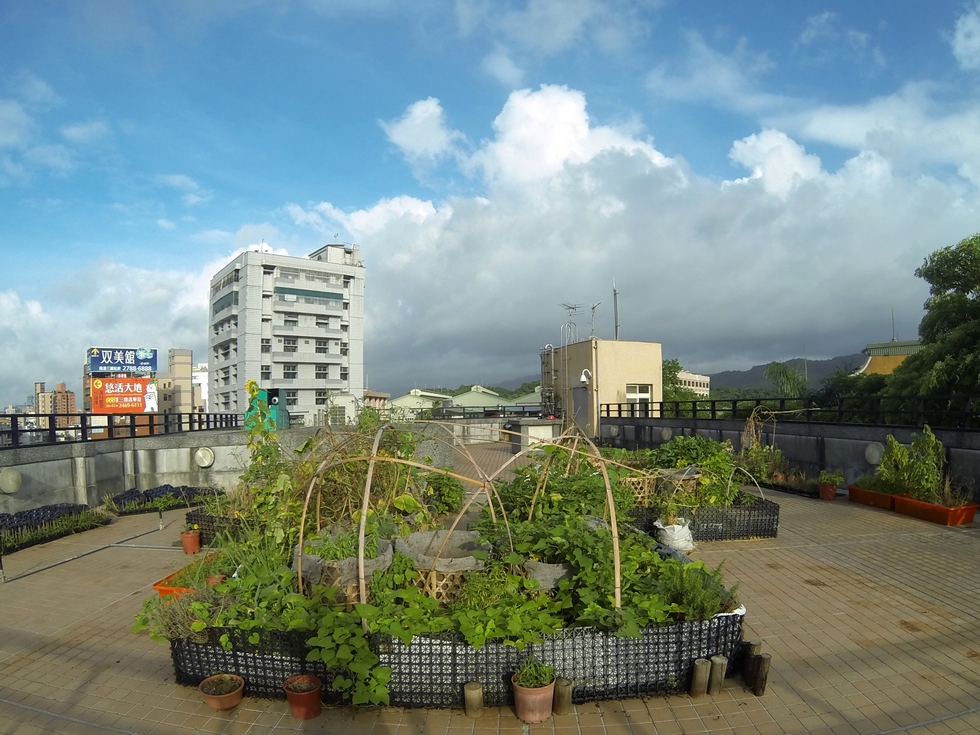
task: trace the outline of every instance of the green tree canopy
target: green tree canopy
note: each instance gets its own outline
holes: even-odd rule
[[[662,374],[663,402],[696,400],[702,397],[689,388],[682,386],[680,382],[679,373],[683,368],[678,359],[669,359],[662,362]]]
[[[957,245],[940,249],[929,255],[914,274],[929,283],[930,295],[923,306],[927,311],[918,327],[923,349],[902,362],[888,379],[885,392],[892,395],[923,395],[972,394],[980,392],[980,234],[962,240]]]
[[[772,362],[765,369],[764,376],[776,389],[781,397],[794,398],[802,398],[808,393],[807,379],[803,372],[796,368],[782,363]]]

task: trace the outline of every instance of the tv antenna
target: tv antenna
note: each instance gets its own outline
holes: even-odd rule
[[[573,317],[582,313],[582,306],[578,304],[564,303],[560,305],[567,311],[568,317],[568,321],[561,327],[561,334],[562,338],[561,343],[563,347],[570,344],[578,341],[577,332],[577,326],[573,319]]]
[[[601,302],[597,302],[592,304],[591,309],[591,331],[590,336],[595,338],[595,313],[598,306],[601,305]]]

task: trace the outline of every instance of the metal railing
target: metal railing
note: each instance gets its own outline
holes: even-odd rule
[[[687,418],[744,420],[758,407],[763,406],[779,414],[778,421],[908,427],[923,427],[980,430],[980,396],[860,396],[842,397],[830,402],[818,402],[812,399],[766,398],[734,399],[709,399],[666,402],[601,404],[600,418]]]
[[[153,414],[116,414],[100,415],[75,413],[71,414],[12,414],[0,416],[0,449],[142,436],[150,436],[219,429],[236,428],[242,426],[242,418],[239,414],[219,413]]]
[[[423,418],[430,418],[436,420],[485,418],[537,418],[542,416],[542,405],[519,405],[517,406],[464,407],[459,406],[441,407],[430,409],[423,409],[419,415]]]

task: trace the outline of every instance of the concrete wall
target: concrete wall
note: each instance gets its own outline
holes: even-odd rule
[[[847,484],[863,475],[872,474],[875,466],[866,461],[865,452],[869,444],[876,442],[883,444],[890,433],[900,442],[907,445],[911,440],[911,435],[922,431],[913,429],[807,423],[777,423],[774,432],[771,424],[765,428],[764,441],[768,444],[775,443],[791,463],[813,476],[823,469],[844,471]],[[665,442],[664,429],[668,429],[673,436],[698,434],[719,441],[730,440],[737,451],[741,445],[741,435],[745,427],[745,421],[692,419],[641,418],[602,418],[600,438],[604,444],[631,449],[656,447]],[[972,483],[980,498],[980,431],[934,430],[945,448],[952,476],[961,482]]]

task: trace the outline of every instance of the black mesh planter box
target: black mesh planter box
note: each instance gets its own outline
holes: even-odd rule
[[[566,629],[546,637],[542,643],[529,645],[522,651],[501,643],[489,643],[478,649],[468,645],[460,636],[417,636],[409,646],[387,636],[376,636],[372,643],[383,664],[393,668],[389,688],[392,706],[463,708],[463,685],[469,681],[483,682],[485,705],[502,706],[514,703],[510,678],[522,659],[532,653],[537,659],[554,666],[557,675],[573,680],[572,698],[575,703],[683,692],[689,690],[694,660],[720,654],[729,656],[729,674],[736,670],[742,635],[744,611],[735,614],[718,616],[708,621],[688,621],[644,630],[642,638],[618,638],[611,632],[585,628]]]
[[[738,670],[745,608],[704,621],[688,621],[646,629],[641,638],[617,638],[613,633],[589,628],[569,628],[545,637],[544,642],[527,646],[523,651],[501,643],[488,643],[477,650],[456,634],[417,636],[409,646],[387,635],[372,636],[372,646],[382,665],[392,667],[389,689],[392,705],[410,707],[463,708],[463,684],[476,680],[484,684],[484,702],[489,706],[502,706],[514,703],[510,678],[521,660],[529,654],[556,667],[557,675],[573,680],[572,700],[576,703],[682,692],[689,690],[694,660],[721,654],[729,657],[728,675]],[[281,699],[283,681],[294,674],[313,674],[325,681],[325,701],[339,702],[341,698],[328,691],[331,679],[321,661],[306,661],[308,632],[262,632],[259,644],[249,644],[247,631],[208,629],[208,641],[201,643],[183,639],[170,642],[177,684],[195,686],[214,673],[236,673],[245,679],[245,695]],[[227,632],[233,650],[227,651],[220,646],[219,637]]]
[[[244,693],[249,696],[268,698],[286,698],[281,684],[289,677],[300,674],[313,674],[323,681],[323,701],[340,704],[341,696],[329,690],[333,679],[321,661],[306,661],[306,655],[310,649],[306,642],[313,634],[309,632],[261,631],[258,645],[247,642],[250,632],[237,629],[207,629],[208,641],[203,643],[182,639],[171,641],[171,652],[177,684],[197,687],[205,678],[218,673],[233,673],[243,677],[245,681]],[[225,650],[220,644],[219,639],[222,634],[228,634],[232,650]]]
[[[711,541],[777,537],[779,518],[779,507],[777,503],[758,498],[752,504],[736,506],[702,506],[696,509],[678,508],[679,515],[691,518],[690,528],[695,541]],[[655,535],[656,529],[654,523],[657,519],[657,513],[653,508],[635,507],[632,511],[630,522],[639,529],[651,535]]]
[[[219,535],[226,532],[235,537],[240,527],[240,522],[236,519],[224,517],[217,517],[209,514],[200,509],[196,509],[188,512],[185,519],[187,524],[196,524],[200,532],[200,541],[202,546],[210,546]]]

